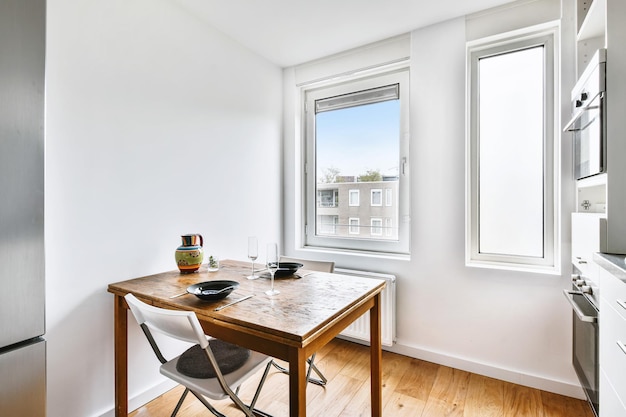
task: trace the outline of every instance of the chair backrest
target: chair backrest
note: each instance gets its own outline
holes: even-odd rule
[[[137,299],[134,295],[129,293],[124,297],[138,323],[148,326],[150,330],[154,330],[176,339],[199,344],[204,350],[208,345],[208,341],[200,324],[194,312],[190,311],[169,310],[156,307],[147,304]]]
[[[334,261],[322,261],[302,259],[281,256],[279,262],[294,262],[303,264],[303,269],[314,271],[327,272],[331,273],[334,272]]]

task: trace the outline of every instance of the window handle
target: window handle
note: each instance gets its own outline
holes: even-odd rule
[[[406,175],[407,159],[408,158],[404,157],[403,156],[401,165],[402,167],[402,175]]]

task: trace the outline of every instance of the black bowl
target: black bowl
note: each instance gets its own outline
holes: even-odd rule
[[[303,267],[303,264],[299,263],[287,262],[280,262],[279,264],[279,268],[277,269],[275,273],[275,277],[281,277],[293,275],[299,268]]]
[[[192,285],[187,288],[187,292],[194,295],[203,300],[211,301],[225,298],[235,289],[239,286],[239,283],[235,281],[223,280],[213,280]]]

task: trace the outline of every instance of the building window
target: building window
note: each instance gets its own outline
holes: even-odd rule
[[[385,205],[389,207],[390,206],[392,206],[392,195],[393,197],[392,189],[388,188],[386,189],[385,190]]]
[[[382,190],[380,189],[372,189],[371,192],[371,206],[382,206]]]
[[[403,254],[409,254],[409,199],[408,166],[409,75],[408,67],[399,67],[379,74],[372,70],[368,75],[345,77],[333,83],[326,82],[303,87],[303,94],[305,157],[304,167],[305,187],[304,246],[331,249]],[[359,236],[355,236],[356,226],[349,219],[371,218],[372,205],[377,210],[375,214],[385,218],[392,218],[392,230],[390,234],[383,233],[382,219],[376,225],[376,234],[359,232]],[[322,216],[338,215],[339,222],[336,226],[336,233],[330,234],[327,220]],[[388,207],[384,205],[383,189],[391,189],[396,202]],[[360,204],[360,194],[370,195],[370,204]],[[330,195],[329,189],[339,190],[336,195]],[[326,225],[321,228],[320,221],[325,221]],[[331,207],[333,201],[337,206]]]
[[[338,220],[338,216],[332,215],[321,215],[318,222],[319,228],[319,233],[329,235],[335,235],[337,231]]]
[[[388,236],[392,236],[393,232],[393,220],[390,218],[385,218],[385,235]]]
[[[360,234],[360,219],[358,218],[349,218],[349,233],[354,235],[355,233],[356,235]]]
[[[558,271],[557,240],[558,215],[556,202],[558,189],[555,157],[559,154],[555,150],[556,123],[555,98],[557,94],[554,33],[552,30],[489,43],[476,42],[468,45],[468,108],[470,120],[468,136],[468,228],[466,249],[468,265],[521,269],[549,272]]]
[[[356,207],[360,206],[360,194],[358,189],[356,190],[349,190],[349,206]]]
[[[371,221],[371,225],[370,232],[372,236],[382,236],[383,234],[382,229],[382,225],[383,223],[381,218],[372,218]]]
[[[338,189],[318,189],[318,207],[338,207]]]

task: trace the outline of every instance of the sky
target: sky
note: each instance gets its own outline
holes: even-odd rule
[[[316,117],[316,132],[317,178],[322,177],[326,168],[333,167],[339,169],[339,175],[352,175],[357,176],[363,174],[368,170],[378,170],[383,174],[392,174],[397,175],[399,160],[399,124],[400,104],[399,100],[391,100],[383,102],[318,113]]]

